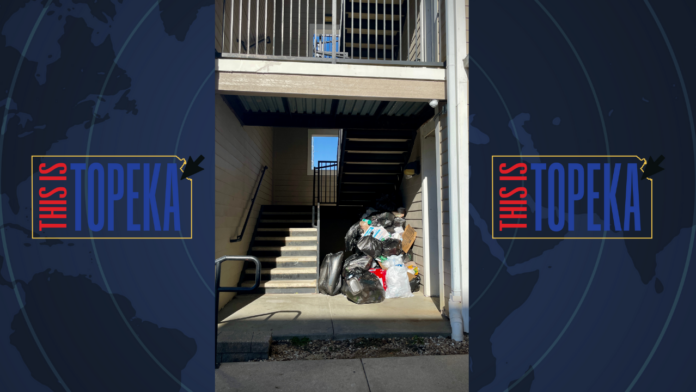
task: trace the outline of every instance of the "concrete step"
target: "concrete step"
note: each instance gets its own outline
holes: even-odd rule
[[[258,241],[286,241],[290,242],[301,241],[315,241],[317,240],[317,236],[291,236],[287,237],[256,237],[255,240]]]
[[[278,247],[287,246],[317,246],[317,237],[299,236],[291,236],[289,237],[255,237],[253,245],[268,246]]]
[[[311,205],[267,205],[263,207],[264,212],[310,212],[311,214],[312,207]]]
[[[317,270],[316,267],[289,267],[285,268],[261,268],[261,277],[262,281],[289,280],[308,280],[315,279]],[[250,268],[245,271],[249,280],[253,280],[255,269]]]
[[[264,211],[262,214],[263,216],[268,215],[280,216],[287,215],[311,215],[311,211]]]
[[[251,255],[258,257],[267,257],[290,256],[307,256],[316,257],[317,251],[317,246],[315,242],[313,246],[255,246],[251,248]]]
[[[316,279],[309,280],[262,280],[259,287],[251,293],[282,294],[291,294],[314,293],[316,288]],[[253,281],[246,281],[242,283],[242,287],[252,287],[254,283]]]
[[[260,219],[261,224],[262,223],[312,223],[312,219],[305,219],[307,220],[301,219],[265,219],[264,218]]]
[[[312,219],[262,219],[264,218],[258,220],[258,228],[272,228],[281,229],[312,228]]]
[[[259,257],[259,261],[261,261],[263,268],[282,268],[305,267],[311,267],[316,268],[317,262],[316,255],[311,256],[292,256],[270,257]]]
[[[313,236],[316,237],[317,235],[317,229],[309,227],[305,228],[289,227],[262,227],[257,229],[258,235],[268,236],[299,237]]]
[[[282,251],[280,252],[287,251],[316,251],[318,246],[314,245],[315,246],[258,246],[252,247],[251,251]]]

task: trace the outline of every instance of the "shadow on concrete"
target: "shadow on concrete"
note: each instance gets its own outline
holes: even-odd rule
[[[448,319],[442,316],[437,306],[439,302],[424,296],[390,299],[378,304],[357,305],[349,301],[342,295],[330,296],[315,294],[271,295],[248,297],[241,295],[229,302],[221,312],[219,331],[233,331],[237,334],[246,334],[260,330],[272,331],[273,339],[285,339],[296,336],[307,337],[311,339],[351,339],[359,337],[410,337],[415,335],[422,336],[451,336],[451,329]]]
[[[285,313],[296,313],[295,317],[291,320],[284,320],[287,321],[292,321],[296,320],[301,316],[302,312],[300,311],[277,311],[273,312],[250,316],[242,318],[234,319],[235,322],[246,320],[254,319],[257,321],[268,321],[275,315]],[[264,316],[269,316],[262,320],[258,320],[259,317],[263,317]]]

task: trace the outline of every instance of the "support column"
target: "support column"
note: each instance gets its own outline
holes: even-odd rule
[[[451,261],[451,285],[452,289],[448,303],[450,320],[452,327],[452,338],[459,341],[463,340],[463,333],[469,331],[469,281],[468,277],[469,263],[469,175],[468,100],[468,80],[465,68],[466,47],[466,6],[464,1],[446,0],[447,87],[447,102],[449,178]]]

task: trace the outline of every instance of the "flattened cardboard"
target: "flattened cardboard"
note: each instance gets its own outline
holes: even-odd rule
[[[409,225],[407,225],[405,230],[402,236],[402,249],[404,253],[407,253],[415,241],[417,234],[415,230]]]

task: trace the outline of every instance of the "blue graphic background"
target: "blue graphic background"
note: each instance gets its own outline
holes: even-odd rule
[[[693,261],[696,139],[690,94],[696,91],[695,2],[678,1],[500,1],[472,2],[470,75],[471,117],[471,343],[471,391],[696,391],[695,327],[696,279],[689,265]],[[522,155],[588,155],[629,154],[643,157],[665,155],[664,171],[654,177],[655,232],[654,240],[491,240],[490,158],[497,154]],[[577,213],[576,220],[587,218]]]
[[[0,256],[0,386],[6,391],[167,391],[214,390],[213,343],[214,154],[213,1],[52,0],[34,1],[4,1],[0,7],[0,107],[2,111],[0,236],[2,240]],[[206,156],[201,166],[206,169],[194,176],[194,238],[190,240],[31,240],[29,155],[63,155],[151,155]]]

